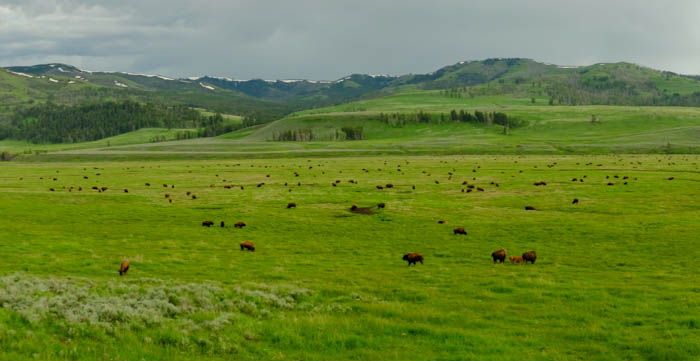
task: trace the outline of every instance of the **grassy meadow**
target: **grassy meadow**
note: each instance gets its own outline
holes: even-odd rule
[[[700,356],[700,158],[696,155],[538,155],[301,157],[311,144],[265,142],[283,149],[299,146],[296,158],[140,161],[141,154],[122,161],[90,161],[88,156],[72,162],[40,163],[18,161],[0,164],[0,360],[595,360],[697,360]],[[490,254],[504,247],[510,256],[536,249],[538,258],[534,265],[493,264]],[[408,267],[402,256],[410,251],[424,254],[426,263]],[[217,139],[209,143],[256,147],[253,141]],[[131,270],[121,278],[117,272],[122,259],[131,260]],[[256,252],[240,252],[240,241],[254,241]],[[372,215],[349,212],[352,204],[370,208]],[[152,145],[182,147],[195,143],[175,142]],[[468,235],[453,235],[453,227],[464,227]],[[237,220],[248,224],[242,230],[232,227]],[[211,229],[200,225],[206,219],[216,223]],[[296,209],[285,209],[288,201],[297,203]],[[391,182],[394,188],[376,189]],[[109,187],[102,193],[91,187]],[[258,149],[247,149],[251,158]]]

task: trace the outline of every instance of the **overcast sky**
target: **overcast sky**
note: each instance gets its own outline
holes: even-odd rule
[[[563,65],[587,65],[599,62],[627,61],[660,69],[689,74],[700,74],[700,0],[651,1],[647,0],[452,0],[204,0],[192,1],[170,0],[0,0],[0,66],[63,62],[89,70],[125,71],[181,77],[199,75],[217,75],[243,79],[253,78],[274,79],[299,78],[334,80],[350,73],[388,74],[426,73],[462,60],[478,60],[493,57],[523,57]]]

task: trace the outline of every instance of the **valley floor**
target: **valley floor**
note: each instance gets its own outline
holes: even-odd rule
[[[145,160],[142,154],[106,162],[76,151],[52,160],[70,159],[74,162],[34,163],[16,162],[0,163],[0,359],[93,360],[232,360],[697,360],[700,355],[700,168],[698,155],[578,155],[376,156],[325,158],[309,144],[250,142],[257,151],[300,150],[298,156],[284,159]],[[494,264],[490,253],[504,247],[509,256],[537,250],[536,264]],[[133,146],[178,152],[193,142]],[[424,254],[424,263],[409,267],[401,257],[410,251]],[[228,146],[227,140],[196,140],[215,153]],[[117,271],[124,258],[132,263],[127,275],[120,277]],[[240,251],[241,241],[254,241],[255,252]],[[369,215],[349,212],[352,205],[369,208]],[[358,141],[355,150],[378,150]],[[454,235],[454,227],[463,227],[468,235]],[[202,227],[204,220],[214,221],[214,227]],[[388,144],[378,151],[390,153],[393,147]],[[305,157],[303,151],[316,152],[316,158]],[[255,151],[238,158],[256,157]],[[246,227],[233,228],[240,220]]]

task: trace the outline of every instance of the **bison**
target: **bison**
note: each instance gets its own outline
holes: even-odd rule
[[[533,207],[531,206],[527,206],[526,205],[525,210],[537,210]]]
[[[503,264],[506,258],[506,250],[502,248],[501,249],[494,252],[491,255],[494,261],[494,263],[497,263],[499,261]]]
[[[438,223],[441,224],[446,224],[449,222],[445,220],[439,220]]]
[[[376,188],[380,190],[384,189],[384,187],[380,185],[377,185]]]
[[[289,203],[288,203],[286,208],[288,209],[292,208],[296,208],[297,205],[295,204],[297,203],[291,202]]]
[[[386,204],[385,206],[385,203],[381,202],[382,203],[378,203],[377,207],[379,208],[383,208],[381,209],[385,208]]]
[[[240,243],[240,247],[241,251],[248,250],[253,252],[255,251],[255,247],[252,241],[245,241]]]
[[[523,263],[523,258],[520,256],[511,256],[509,257],[511,264],[519,263]]]
[[[547,185],[546,182],[542,181],[538,182],[535,182],[534,185],[537,186],[542,186]]]
[[[525,253],[523,253],[522,257],[524,261],[524,263],[531,262],[534,264],[536,260],[536,252],[533,250]]]
[[[578,204],[579,202],[579,201],[576,197],[572,202],[572,204]]]
[[[236,222],[234,225],[235,228],[242,228],[246,226],[247,225],[243,222],[239,221],[240,222]]]
[[[220,227],[223,228],[225,227],[225,222],[223,221],[220,222]]]
[[[423,259],[424,259],[423,255],[413,252],[412,252],[405,254],[402,258],[402,260],[407,261],[409,267],[411,264],[416,265],[418,261],[419,262],[423,265]]]
[[[214,223],[215,222],[208,220],[206,220],[202,222],[202,226],[211,227]]]
[[[467,235],[467,233],[463,227],[456,227],[458,228],[454,228],[453,233],[455,235],[459,235],[457,234],[463,235]]]
[[[126,274],[129,269],[130,264],[128,260],[125,260],[121,263],[119,272],[120,276],[122,276]]]

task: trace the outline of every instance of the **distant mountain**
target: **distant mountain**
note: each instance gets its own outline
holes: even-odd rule
[[[121,72],[89,72],[64,64],[49,64],[30,66],[7,67],[14,75],[37,78],[50,82],[87,83],[107,88],[154,92],[169,92],[171,97],[178,98],[177,94],[196,94],[202,104],[203,98],[224,96],[239,98],[245,96],[270,103],[253,104],[253,99],[233,103],[250,103],[252,109],[258,105],[266,107],[275,105],[288,111],[339,104],[367,97],[376,97],[407,89],[451,89],[472,87],[493,83],[495,87],[489,92],[516,93],[521,95],[528,92],[525,86],[535,83],[557,102],[573,103],[636,104],[674,105],[672,99],[676,93],[678,102],[682,103],[681,98],[700,91],[700,77],[679,75],[671,72],[659,71],[629,63],[597,64],[583,67],[561,66],[519,58],[498,58],[479,61],[463,61],[427,74],[413,74],[398,76],[353,74],[334,81],[294,80],[235,80],[221,77],[209,76],[174,79],[157,75],[134,74]],[[484,93],[476,88],[471,95]]]

